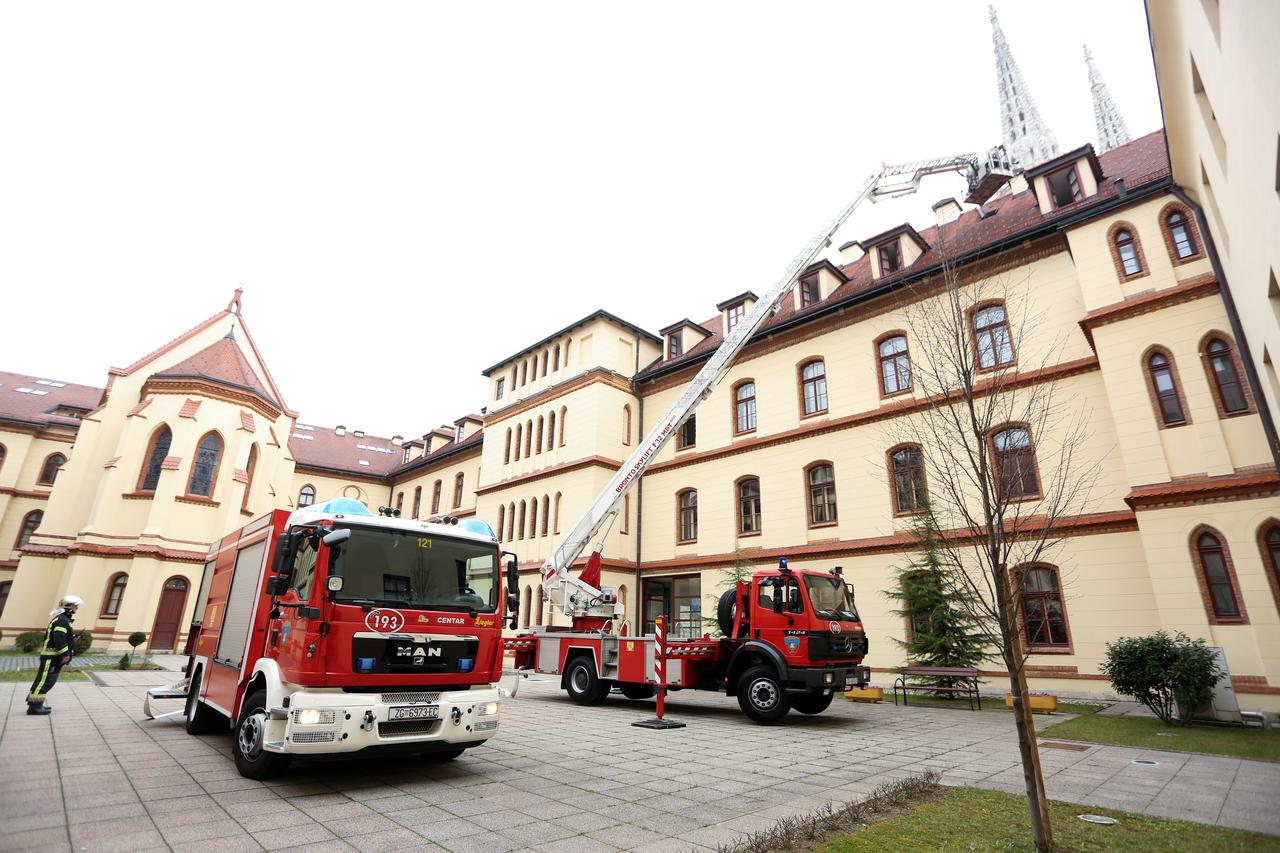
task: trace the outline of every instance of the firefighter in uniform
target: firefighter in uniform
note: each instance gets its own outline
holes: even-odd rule
[[[82,603],[82,598],[70,594],[62,599],[58,608],[51,612],[51,618],[40,654],[40,663],[27,700],[29,715],[49,715],[52,709],[44,703],[48,692],[55,684],[62,668],[71,661],[73,653],[73,635],[71,626],[75,612]]]

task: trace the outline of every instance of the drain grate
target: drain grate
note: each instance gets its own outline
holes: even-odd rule
[[[1114,825],[1117,823],[1116,819],[1104,815],[1086,814],[1078,815],[1079,819],[1085,822],[1106,826]]]
[[[1158,766],[1159,762],[1149,759],[1136,759],[1132,761],[1133,764],[1147,766]]]

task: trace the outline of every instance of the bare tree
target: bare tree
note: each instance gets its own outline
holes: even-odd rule
[[[920,519],[937,543],[941,578],[985,632],[1008,670],[1035,848],[1050,850],[1052,837],[1035,732],[1028,700],[1024,632],[1052,630],[1059,614],[1039,614],[1027,620],[1020,605],[1024,585],[1042,582],[1046,573],[1027,570],[1050,559],[1072,519],[1087,511],[1093,486],[1101,470],[1101,460],[1088,458],[1083,449],[1089,431],[1085,402],[1045,373],[1060,360],[1066,335],[1057,335],[1029,280],[961,271],[941,245],[941,273],[906,292],[903,306],[910,343],[910,384],[924,409],[894,420],[893,438],[917,445],[926,474],[915,488],[929,488]],[[913,485],[900,481],[898,491]]]

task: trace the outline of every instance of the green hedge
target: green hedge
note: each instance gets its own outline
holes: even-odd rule
[[[15,647],[18,651],[30,653],[38,651],[43,644],[45,633],[44,631],[28,631],[18,635],[15,640]]]

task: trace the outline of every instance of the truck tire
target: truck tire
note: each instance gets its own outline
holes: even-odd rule
[[[829,707],[834,696],[833,692],[822,691],[792,697],[792,705],[799,712],[812,715],[821,713]]]
[[[742,676],[736,691],[740,706],[745,715],[757,723],[772,724],[784,718],[791,705],[784,686],[773,667],[765,665],[758,665],[747,670]]]
[[[623,683],[619,685],[621,691],[626,698],[633,700],[644,700],[653,698],[656,693],[656,685],[635,683]]]
[[[565,676],[565,688],[570,698],[578,704],[587,705],[600,704],[608,694],[610,687],[609,682],[599,678],[596,672],[593,659],[586,656],[580,656],[570,661]]]
[[[218,723],[222,722],[225,728],[225,718],[198,698],[203,674],[202,670],[198,670],[196,675],[191,681],[185,707],[185,724],[186,732],[191,735],[198,735],[207,734],[218,729]]]
[[[724,637],[732,637],[737,605],[737,589],[730,589],[721,594],[717,608],[717,622]]]
[[[259,780],[264,779],[283,771],[289,763],[292,756],[269,752],[264,747],[266,719],[266,691],[258,688],[244,700],[237,722],[232,743],[233,756],[238,771],[242,777]]]

